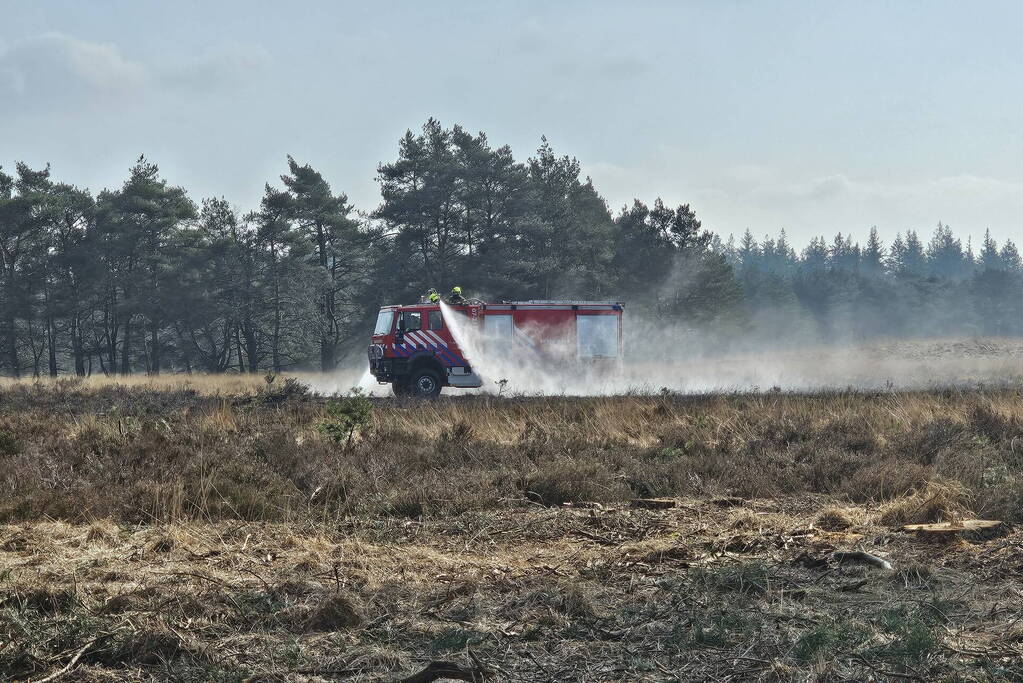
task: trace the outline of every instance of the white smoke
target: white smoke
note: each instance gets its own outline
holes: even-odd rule
[[[461,352],[484,382],[479,389],[445,388],[445,395],[480,393],[511,395],[608,395],[668,391],[691,394],[779,389],[785,391],[921,389],[952,386],[999,385],[1023,386],[1023,339],[938,339],[860,343],[828,344],[808,338],[801,347],[786,347],[783,340],[752,339],[742,334],[725,347],[720,338],[682,327],[667,327],[660,321],[642,319],[626,312],[622,320],[626,351],[622,362],[599,365],[576,361],[574,345],[551,354],[549,348],[541,355],[528,344],[529,330],[520,330],[511,340],[486,334],[484,325],[470,322],[466,316],[441,303],[443,318]],[[390,386],[378,384],[369,373],[364,351],[360,349],[337,373],[302,377],[319,393],[345,393],[355,386],[373,396],[390,396]]]
[[[470,323],[466,317],[441,304],[445,320],[464,355],[483,380],[483,386],[475,392],[510,395],[606,395],[632,393],[646,394],[665,390],[682,393],[701,393],[764,390],[786,391],[920,389],[949,386],[1023,384],[1023,342],[1016,340],[928,340],[837,345],[817,343],[798,348],[742,342],[727,350],[717,338],[705,336],[697,330],[666,327],[656,321],[646,321],[627,314],[622,319],[626,351],[621,363],[597,364],[576,360],[574,347],[541,355],[521,340],[530,338],[529,330],[520,330],[514,343],[486,334],[484,326]]]

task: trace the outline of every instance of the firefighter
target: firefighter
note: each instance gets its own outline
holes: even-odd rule
[[[430,303],[438,303],[440,300],[440,296],[435,289],[431,288],[428,292],[427,297]]]
[[[459,305],[465,303],[465,300],[462,295],[462,291],[460,286],[454,286],[451,291],[449,298],[449,302],[454,305]]]

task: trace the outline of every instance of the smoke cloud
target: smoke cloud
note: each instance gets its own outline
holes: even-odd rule
[[[936,339],[860,342],[850,339],[825,343],[809,332],[801,338],[747,334],[728,339],[717,332],[664,325],[656,319],[626,312],[622,319],[625,351],[620,363],[597,365],[576,361],[574,348],[542,355],[518,338],[513,341],[486,335],[482,325],[470,324],[465,317],[443,305],[445,320],[461,350],[484,382],[479,389],[445,388],[445,395],[485,394],[508,396],[585,396],[657,393],[663,391],[691,394],[723,392],[860,390],[877,391],[962,386],[1023,385],[1023,339]],[[389,396],[390,387],[376,383],[361,357],[329,380],[314,382],[314,388],[327,392],[343,392],[354,386],[374,396]],[[793,331],[809,331],[793,321]]]

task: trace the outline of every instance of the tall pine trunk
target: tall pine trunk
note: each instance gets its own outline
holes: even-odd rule
[[[111,330],[107,336],[107,362],[103,372],[106,374],[117,374],[117,335],[116,330]]]
[[[131,341],[132,316],[129,314],[125,321],[122,345],[121,375],[127,376],[131,374],[131,354],[130,356]]]
[[[84,346],[83,342],[80,315],[76,313],[71,319],[71,332],[72,350],[74,358],[75,370],[76,375],[81,377],[86,375],[86,368],[84,358]]]
[[[237,324],[234,329],[235,345],[237,349],[238,361],[238,368],[240,373],[245,373],[246,371],[244,349],[241,336],[241,324]]]
[[[245,349],[248,363],[248,372],[254,374],[258,372],[258,348],[255,331],[255,326],[250,322],[245,325],[244,334]]]
[[[334,297],[333,284],[328,276],[326,288],[321,299],[320,343],[321,371],[326,372],[332,371],[336,364],[335,358],[334,311]],[[324,227],[321,222],[316,222],[317,243],[320,265],[329,277],[329,257],[327,251],[327,243]]]
[[[154,375],[159,375],[161,370],[161,351],[158,330],[158,323],[154,320],[151,326],[151,339],[150,343],[151,353],[151,364],[150,372]]]
[[[106,337],[106,351],[107,361],[102,369],[105,374],[117,374],[117,348],[119,329],[120,325],[116,318],[116,314],[111,313],[112,303],[111,296],[108,296],[104,307],[103,316],[104,329]],[[101,351],[101,365],[103,365]]]
[[[48,362],[49,376],[55,379],[58,375],[58,370],[55,345],[56,343],[56,330],[52,317],[48,317],[46,322],[47,326]]]
[[[6,343],[8,358],[8,363],[13,377],[18,379],[21,375],[21,371],[17,347],[17,331],[15,325],[15,320],[13,316],[8,316],[5,322],[7,333],[7,338]]]
[[[272,333],[272,365],[274,373],[279,373],[282,369],[279,348],[281,321],[281,308],[279,299],[275,301],[274,321]]]
[[[281,372],[280,343],[280,333],[282,318],[280,291],[280,276],[276,262],[276,253],[273,256],[275,262],[274,273],[274,320],[272,332],[272,369],[275,374]]]

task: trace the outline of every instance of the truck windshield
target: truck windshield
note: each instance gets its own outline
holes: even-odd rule
[[[394,310],[381,310],[378,315],[373,335],[384,335],[389,333],[394,319]]]

